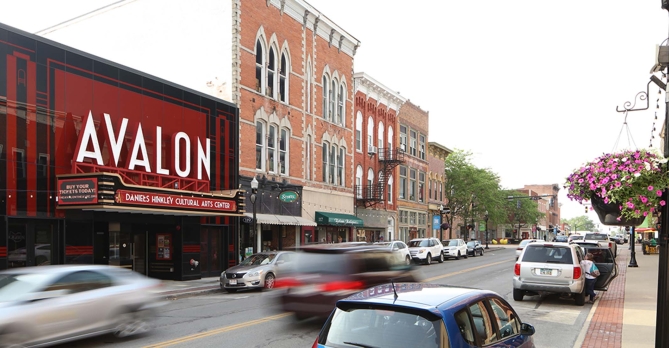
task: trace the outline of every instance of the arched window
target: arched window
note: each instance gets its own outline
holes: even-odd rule
[[[362,198],[362,184],[363,170],[362,166],[358,165],[356,168],[356,175],[355,179],[356,191],[356,195],[358,198]]]
[[[280,70],[279,73],[280,77],[279,82],[279,98],[281,102],[288,103],[288,85],[289,87],[288,80],[288,66],[287,59],[285,51],[281,56]]]
[[[371,168],[368,169],[367,178],[367,188],[369,191],[373,187],[374,179],[375,173],[374,175],[374,170]]]
[[[393,178],[392,174],[391,174],[388,179],[387,188],[387,200],[390,205],[393,201],[392,196],[393,198]]]
[[[337,87],[337,82],[334,78],[331,82],[331,86],[329,92],[329,101],[330,105],[328,118],[330,122],[335,122],[335,110]]]
[[[343,147],[339,147],[339,154],[337,158],[337,184],[340,186],[344,186],[344,178],[345,180],[343,167],[344,166],[345,154],[345,148]]]
[[[267,142],[268,160],[269,167],[268,170],[270,172],[276,172],[277,168],[277,139],[278,133],[277,126],[273,124],[269,126],[268,138]]]
[[[264,62],[265,62],[263,46],[259,38],[256,43],[256,48],[255,52],[256,58],[256,81],[255,90],[260,93],[264,92],[263,91],[263,87],[265,83],[265,66]]]
[[[337,124],[342,125],[343,127],[344,115],[344,102],[345,98],[344,91],[344,86],[342,83],[339,87],[339,92],[337,100]]]
[[[329,183],[331,184],[335,184],[336,182],[336,173],[335,169],[336,165],[336,158],[338,150],[336,146],[332,144],[331,144],[330,148],[329,165]]]
[[[390,154],[392,154],[394,149],[393,148],[393,138],[394,134],[393,133],[393,129],[391,125],[388,126],[387,142],[388,146],[386,147],[392,151],[388,153]],[[391,156],[393,155],[389,155]]]
[[[322,146],[322,179],[324,183],[328,183],[328,165],[329,147],[330,147],[328,142],[324,142]]]
[[[328,118],[328,111],[327,113],[328,107],[328,91],[329,81],[327,75],[324,75],[322,81],[323,94],[322,107],[322,117],[327,120]]]
[[[264,170],[265,166],[265,126],[263,122],[257,121],[256,124],[256,169]]]
[[[355,124],[355,142],[356,150],[358,151],[362,151],[362,126],[363,122],[362,118],[362,114],[359,110],[356,115]]]
[[[276,55],[274,47],[271,47],[269,53],[268,70],[268,74],[266,94],[268,97],[276,99],[275,77],[276,71]]]
[[[287,129],[283,128],[280,135],[279,140],[279,173],[282,175],[286,175],[289,173],[288,169],[289,161],[288,162],[289,156],[288,149],[289,139],[290,135]]]
[[[368,152],[372,152],[371,151],[372,146],[374,146],[374,139],[373,141],[374,135],[374,122],[373,118],[370,116],[368,117],[367,128],[367,138]]]
[[[384,144],[384,123],[381,121],[378,126],[378,134],[377,145],[378,147],[379,159],[383,159],[384,157],[384,150],[383,152]]]

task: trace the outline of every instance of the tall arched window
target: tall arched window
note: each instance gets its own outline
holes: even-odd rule
[[[257,121],[256,124],[256,169],[264,170],[265,166],[265,126],[263,122]]]
[[[328,165],[329,147],[330,147],[328,142],[323,142],[322,149],[322,179],[324,183],[328,183]]]
[[[377,144],[379,156],[380,159],[383,159],[384,153],[383,149],[384,147],[384,123],[381,121],[378,126],[378,133]]]
[[[355,124],[355,142],[356,150],[358,151],[362,151],[362,124],[363,126],[362,114],[359,110],[356,115]]]
[[[276,72],[276,55],[274,47],[271,47],[269,53],[268,70],[268,74],[266,94],[268,97],[277,99],[276,98],[275,76]]]
[[[394,134],[393,133],[393,129],[391,125],[389,125],[388,128],[387,140],[388,148],[391,151],[393,150],[393,138]],[[392,153],[394,153],[393,152],[389,152]]]
[[[288,66],[287,59],[285,51],[281,56],[281,59],[279,75],[280,75],[279,80],[279,98],[281,102],[288,103],[288,85],[289,87],[288,80]]]
[[[393,201],[393,178],[392,174],[391,174],[388,179],[387,188],[387,199],[388,203],[392,203]]]
[[[260,93],[264,92],[263,91],[263,87],[265,83],[265,75],[264,71],[265,67],[264,60],[265,62],[263,46],[259,38],[256,43],[256,48],[255,52],[256,58],[256,81],[255,90]]]
[[[342,125],[343,125],[344,116],[344,87],[342,83],[339,87],[339,92],[337,100],[337,124]]]
[[[345,156],[345,148],[343,147],[339,147],[339,154],[337,158],[337,184],[340,186],[344,186],[344,169],[343,171]]]
[[[373,186],[375,174],[374,175],[374,170],[371,168],[368,169],[367,178],[367,187],[368,193],[367,197],[369,197]]]
[[[323,96],[322,101],[322,117],[327,120],[328,118],[328,91],[329,81],[327,75],[324,75],[322,79]]]
[[[330,105],[328,118],[331,122],[335,122],[335,110],[337,87],[337,82],[334,78],[331,82],[331,86],[329,92],[329,101]]]
[[[362,198],[362,188],[363,170],[362,166],[358,165],[356,168],[356,175],[355,180],[356,190],[356,194],[357,198]]]
[[[373,118],[370,116],[368,117],[367,128],[367,138],[368,152],[370,152],[372,146],[374,146],[374,139],[373,141],[374,135],[374,122]]]
[[[288,130],[284,128],[281,131],[279,141],[279,173],[282,175],[288,175],[288,165],[289,163],[288,158],[289,158],[288,154],[289,134]]]
[[[268,162],[269,166],[268,171],[271,172],[276,172],[277,158],[277,141],[278,131],[276,125],[269,125],[268,140],[267,139]]]
[[[336,173],[335,169],[336,165],[336,156],[338,151],[336,146],[332,143],[330,147],[329,166],[329,183],[331,184],[335,184],[336,182]]]

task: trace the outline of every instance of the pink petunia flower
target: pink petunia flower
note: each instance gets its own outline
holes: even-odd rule
[[[651,191],[655,190],[654,189],[653,186],[648,186],[648,190]]]

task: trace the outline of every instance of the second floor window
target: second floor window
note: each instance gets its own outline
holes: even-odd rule
[[[417,199],[416,194],[416,170],[414,169],[410,169],[409,191],[409,200],[414,201],[418,200]]]
[[[407,151],[407,127],[402,125],[400,125],[400,150],[405,151]]]
[[[410,132],[410,136],[409,153],[413,156],[417,156],[417,137],[416,139],[417,134],[415,131],[411,130]]]
[[[407,199],[406,195],[407,191],[407,167],[401,166],[400,168],[400,172],[399,193],[399,198],[402,199]]]
[[[265,166],[264,167],[265,161],[265,128],[263,122],[257,122],[256,125],[256,169],[260,170],[264,170]]]
[[[424,172],[420,172],[419,174],[418,191],[418,200],[419,202],[423,202],[425,201],[424,197],[425,183],[425,174]]]
[[[279,140],[279,173],[283,175],[288,175],[287,163],[288,155],[287,157],[288,145],[288,133],[286,129],[282,129],[281,134]]]
[[[277,131],[276,126],[270,125],[269,129],[267,145],[268,157],[268,162],[269,166],[268,171],[271,172],[276,172],[276,159]]]
[[[356,124],[355,133],[355,142],[356,150],[358,151],[362,151],[362,123],[363,125],[362,115],[359,111],[356,116],[356,121],[355,119]]]
[[[287,71],[288,67],[286,54],[284,52],[281,57],[279,84],[279,99],[281,102],[288,103],[288,81],[287,77],[288,77]]]
[[[272,98],[276,98],[275,84],[276,64],[276,54],[274,48],[272,47],[269,52],[268,71],[266,94],[267,96]]]
[[[425,154],[425,136],[421,134],[419,138],[420,139],[419,144],[419,148],[418,157],[423,160],[425,160],[426,159]]]

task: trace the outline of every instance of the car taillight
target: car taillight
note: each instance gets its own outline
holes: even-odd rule
[[[277,288],[288,288],[295,287],[303,285],[304,284],[300,281],[294,278],[280,278],[275,280],[274,287]]]
[[[581,277],[582,271],[581,267],[579,266],[574,266],[573,275],[573,279],[579,279]]]
[[[335,281],[324,284],[320,286],[321,291],[328,292],[338,291],[343,290],[360,290],[364,289],[364,283],[360,281]]]
[[[514,273],[516,276],[520,276],[520,264],[518,263],[516,263],[514,267]]]
[[[517,250],[521,251],[524,249],[519,247],[518,246]]]
[[[319,338],[317,337],[312,346],[312,348],[318,348],[318,340]]]

